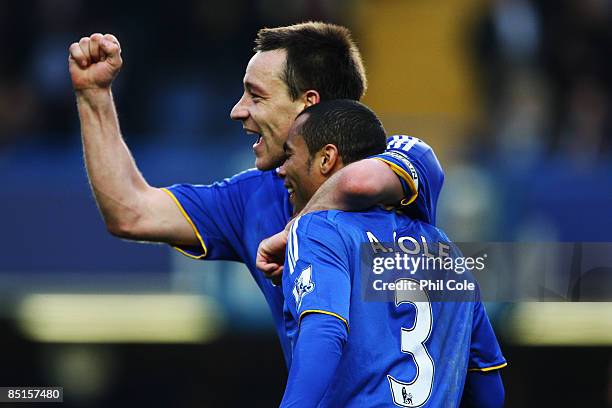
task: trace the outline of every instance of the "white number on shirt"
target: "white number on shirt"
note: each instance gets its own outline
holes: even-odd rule
[[[435,370],[434,363],[424,344],[429,337],[432,327],[432,313],[428,295],[423,289],[416,290],[395,290],[395,304],[397,308],[404,303],[413,304],[416,310],[414,324],[411,328],[401,328],[401,352],[412,355],[416,366],[416,376],[411,382],[404,382],[387,375],[390,385],[393,398],[395,404],[404,407],[419,407],[426,403],[431,394]],[[418,282],[412,279],[401,279],[395,282],[399,283],[398,287],[402,287],[403,281]]]

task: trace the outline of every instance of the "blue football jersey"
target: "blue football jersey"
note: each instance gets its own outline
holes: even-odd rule
[[[405,193],[405,197],[402,201],[402,212],[412,218],[436,225],[436,211],[438,199],[444,182],[444,172],[432,148],[422,140],[412,136],[402,135],[393,135],[387,139],[387,148],[384,153],[373,157],[387,163],[400,177]]]
[[[284,183],[275,170],[265,171],[250,169],[225,180],[209,185],[176,184],[163,190],[171,196],[195,231],[200,243],[198,247],[176,247],[181,253],[195,259],[240,261],[245,264],[262,292],[270,308],[287,364],[290,364],[291,348],[285,330],[283,315],[283,298],[282,289],[273,285],[261,272],[256,269],[255,262],[258,245],[264,239],[281,231],[292,216],[292,208]],[[394,169],[405,183],[411,183],[404,177],[410,177],[412,163],[393,161],[402,148],[394,147],[393,158],[384,153],[375,157],[390,163],[395,163]],[[417,197],[410,206],[420,204],[424,200],[422,206],[431,206],[431,200],[424,194]],[[397,143],[397,138],[388,138],[388,143]],[[421,157],[412,159],[415,164]]]
[[[372,269],[362,269],[364,243],[372,242],[393,243],[402,237],[430,243],[449,242],[445,234],[431,225],[376,207],[369,212],[355,213],[335,211],[325,211],[308,214],[296,219],[289,235],[283,281],[285,308],[286,331],[294,345],[298,337],[300,320],[310,313],[322,313],[334,316],[344,322],[348,331],[348,339],[333,380],[320,403],[319,407],[459,407],[467,370],[489,370],[503,367],[506,363],[476,290],[462,301],[432,301],[425,290],[407,297],[401,292],[396,292],[394,301],[371,301],[364,298],[366,278],[372,275]],[[414,279],[423,278],[422,271],[415,271]]]
[[[180,252],[195,259],[240,261],[245,264],[264,296],[272,313],[274,323],[283,351],[286,363],[290,364],[291,353],[283,322],[283,296],[281,288],[272,284],[255,266],[256,254],[259,243],[264,239],[284,229],[293,212],[289,197],[282,180],[275,171],[262,171],[251,169],[211,185],[200,185],[178,184],[165,189],[173,198],[196,232],[200,243],[200,247],[176,247]]]

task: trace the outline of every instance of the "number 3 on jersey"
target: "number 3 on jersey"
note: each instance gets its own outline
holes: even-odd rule
[[[416,309],[414,324],[411,328],[401,328],[401,352],[412,355],[416,368],[416,377],[410,382],[402,382],[387,374],[393,398],[395,404],[402,407],[419,407],[426,403],[431,394],[435,370],[434,363],[424,344],[429,337],[432,327],[432,316],[431,305],[426,290],[395,290],[395,304],[397,308],[404,303],[411,303]],[[402,281],[416,281],[412,279],[401,279],[396,282],[401,284],[396,287],[408,287],[408,285],[402,285]]]

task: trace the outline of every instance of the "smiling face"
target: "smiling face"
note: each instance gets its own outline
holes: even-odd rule
[[[261,170],[269,170],[281,165],[285,155],[283,147],[288,135],[289,130],[295,118],[306,106],[302,99],[292,101],[287,86],[282,77],[286,59],[286,51],[282,49],[258,52],[252,57],[247,67],[243,82],[244,86],[244,92],[241,98],[233,108],[230,115],[233,120],[241,120],[246,133],[258,136],[253,148],[256,157],[255,166]]]
[[[300,134],[300,129],[303,122],[307,120],[308,114],[302,114],[295,121],[289,132],[285,147],[286,160],[279,170],[279,174],[284,180],[285,186],[289,193],[289,199],[293,205],[295,214],[299,213],[305,206],[320,186],[327,179],[326,175],[321,173],[319,163],[323,156],[323,152],[318,152],[312,156],[310,154],[304,138]]]

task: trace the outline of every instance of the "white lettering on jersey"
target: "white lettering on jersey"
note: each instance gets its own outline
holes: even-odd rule
[[[393,252],[393,248],[387,248],[382,245],[378,239],[372,232],[366,230],[366,234],[374,252],[375,253],[382,252],[386,253],[387,252]]]

